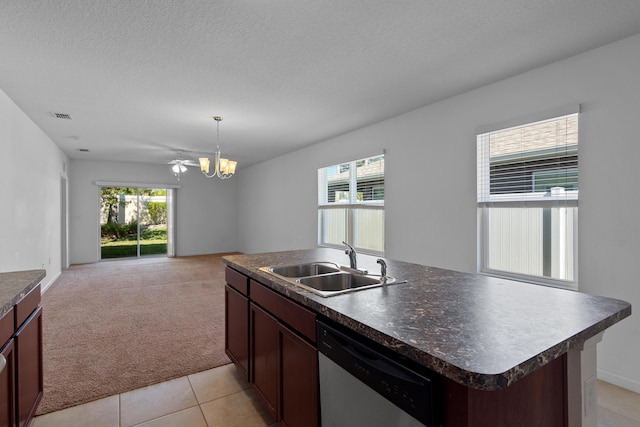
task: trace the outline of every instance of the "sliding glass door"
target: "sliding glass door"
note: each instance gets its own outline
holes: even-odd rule
[[[107,187],[100,187],[100,201],[101,259],[148,256],[149,255],[167,255],[167,190],[163,188]]]

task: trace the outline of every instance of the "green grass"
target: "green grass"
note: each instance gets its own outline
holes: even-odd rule
[[[137,238],[134,236],[120,239],[101,239],[101,259],[127,257],[137,257]],[[150,255],[167,254],[167,240],[166,227],[156,227],[158,228],[148,229],[141,232],[140,251],[140,256]]]
[[[135,244],[131,245],[109,246],[101,246],[101,258],[103,259],[127,257],[137,257],[137,248]],[[141,241],[140,256],[151,255],[159,255],[167,253],[167,243],[158,243],[143,245]]]

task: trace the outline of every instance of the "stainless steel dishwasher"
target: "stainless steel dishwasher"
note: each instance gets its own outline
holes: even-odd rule
[[[434,381],[383,354],[361,339],[355,337],[322,320],[317,320],[317,336],[319,356],[319,370],[321,419],[323,427],[376,427],[391,427],[436,426],[438,421],[434,400]]]

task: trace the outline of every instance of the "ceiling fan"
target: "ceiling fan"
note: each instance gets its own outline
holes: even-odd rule
[[[181,174],[186,173],[188,170],[187,166],[200,167],[199,163],[189,159],[185,158],[183,152],[177,149],[176,154],[177,154],[176,158],[166,163],[172,165],[171,169],[179,182]]]

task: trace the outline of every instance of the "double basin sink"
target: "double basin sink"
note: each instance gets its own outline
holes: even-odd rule
[[[382,286],[388,284],[399,283],[395,278],[388,276],[384,277],[368,274],[329,262],[312,262],[308,263],[276,266],[261,267],[260,270],[272,274],[297,286],[323,297],[327,297],[339,294]]]

